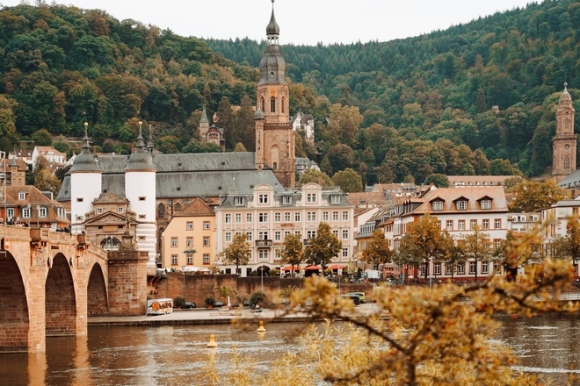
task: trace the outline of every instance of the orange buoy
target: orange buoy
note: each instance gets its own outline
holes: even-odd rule
[[[208,344],[207,345],[208,348],[215,348],[217,347],[217,343],[215,341],[215,335],[213,334],[210,335],[210,340]]]
[[[264,332],[267,330],[264,328],[263,321],[260,321],[259,328],[258,327],[257,332]]]

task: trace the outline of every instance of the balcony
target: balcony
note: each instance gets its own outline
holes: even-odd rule
[[[271,240],[255,240],[255,243],[256,247],[272,247],[273,243],[273,241]]]
[[[309,246],[310,244],[310,239],[303,239],[303,245],[305,246]]]

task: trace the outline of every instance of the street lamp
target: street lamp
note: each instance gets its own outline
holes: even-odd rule
[[[432,269],[434,268],[433,265],[433,256],[432,256],[430,257],[429,258],[429,265],[428,269],[431,271],[429,271],[430,285],[430,290],[432,287],[432,280],[433,276]]]

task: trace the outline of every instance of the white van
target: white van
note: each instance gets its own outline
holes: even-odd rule
[[[147,302],[147,315],[160,315],[172,313],[173,309],[173,300],[170,298],[161,298],[159,299],[149,299]]]

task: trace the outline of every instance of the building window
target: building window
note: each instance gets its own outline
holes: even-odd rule
[[[441,264],[440,262],[436,262],[435,264],[434,262],[434,269],[433,267],[434,273],[434,275],[441,275]]]
[[[259,213],[259,220],[257,220],[261,223],[265,223],[268,222],[268,213]]]
[[[141,196],[137,199],[140,201],[146,201],[146,197],[142,196]]]
[[[310,203],[316,203],[316,194],[310,193],[308,193],[307,196],[307,202]]]
[[[465,274],[465,268],[464,264],[461,264],[457,265],[457,273],[458,275],[462,275]]]
[[[282,196],[282,202],[284,205],[288,205],[292,203],[292,201],[291,196],[287,195],[283,195],[285,196]]]
[[[193,245],[193,237],[187,237],[186,240],[186,247],[192,247]]]
[[[124,211],[125,210],[121,207],[118,208],[118,213],[123,213]]]
[[[332,220],[334,221],[338,221],[338,212],[336,211],[333,212]]]
[[[347,211],[343,211],[342,216],[342,220],[344,221],[348,221],[349,219],[349,212]]]
[[[446,264],[445,268],[446,274],[446,275],[450,275],[452,274],[453,266],[452,264]]]
[[[259,197],[259,203],[262,204],[267,204],[268,202],[268,195],[266,194],[260,194]]]
[[[103,208],[97,208],[97,212],[98,214],[102,214],[103,212]]]
[[[285,231],[284,232],[284,238],[285,238],[291,234],[291,231],[287,230]]]
[[[270,239],[268,237],[268,231],[259,231],[259,240],[266,240]]]
[[[244,206],[245,203],[244,198],[245,197],[234,197],[234,205],[237,206]]]
[[[497,229],[501,229],[501,219],[495,219],[494,222],[494,228]]]
[[[240,213],[236,213],[235,216],[235,222],[237,223],[241,223],[242,221],[242,215]]]
[[[346,257],[344,258],[348,257],[348,248],[342,248],[342,257]]]
[[[246,241],[250,242],[253,241],[253,235],[252,231],[248,231],[247,233],[246,231]]]
[[[186,253],[187,265],[192,265],[193,263],[193,255],[189,253],[187,255]]]
[[[482,222],[482,226],[484,230],[488,230],[489,228],[489,220],[487,219],[483,219]]]
[[[489,263],[487,262],[482,262],[482,274],[487,274],[489,271]]]
[[[308,230],[306,234],[307,235],[307,239],[310,239],[316,237],[316,231],[314,230]]]
[[[470,220],[470,229],[473,230],[476,228],[477,224],[477,220]]]
[[[333,235],[338,238],[338,230],[332,230]]]
[[[209,247],[210,245],[210,236],[204,236],[203,239],[203,246],[205,247]]]
[[[286,212],[285,215],[285,222],[290,222],[291,220],[291,214],[288,212]]]
[[[225,223],[231,223],[231,214],[227,213],[226,215],[225,213]]]
[[[349,235],[349,231],[347,230],[343,230],[342,233],[342,239],[348,239]]]
[[[281,112],[284,113],[285,113],[285,97],[282,97],[281,102]]]
[[[268,249],[259,249],[258,253],[259,259],[268,259]]]
[[[38,217],[44,218],[47,217],[47,208],[45,207],[39,207],[38,210]]]
[[[172,254],[174,255],[171,255],[171,264],[173,265],[177,265],[178,263],[178,258],[176,254]]]
[[[310,222],[315,222],[316,220],[316,212],[307,212],[307,221]]]
[[[265,102],[264,98],[261,98],[260,103],[261,108],[260,106],[260,108],[262,112],[265,112]]]
[[[210,255],[208,254],[203,254],[203,264],[206,265],[210,264]]]
[[[453,220],[447,220],[446,223],[446,229],[449,231],[453,231]]]
[[[190,231],[193,230],[193,222],[189,221],[187,222],[186,223],[186,230]]]
[[[465,229],[465,220],[458,220],[458,230],[460,231],[464,231]]]
[[[570,169],[570,160],[569,156],[565,155],[567,156],[564,156],[563,163],[564,166],[562,167],[565,169]]]
[[[332,195],[330,196],[331,200],[331,204],[339,204],[340,202],[340,195]]]
[[[25,218],[30,218],[31,216],[31,208],[27,207],[26,207],[22,209],[22,216]]]
[[[476,274],[477,262],[474,261],[470,261],[469,264],[469,273],[472,274]]]
[[[275,251],[275,255],[274,259],[276,260],[280,260],[281,258],[281,251],[280,249],[276,249]]]
[[[274,240],[277,241],[281,241],[281,231],[275,231],[275,235]]]
[[[456,202],[456,206],[457,210],[467,210],[467,202],[468,201],[462,200]]]
[[[203,229],[205,230],[209,230],[210,228],[210,222],[208,221],[204,221],[203,224]]]
[[[271,97],[270,103],[270,107],[271,113],[275,113],[276,111],[276,101],[274,97]]]
[[[26,193],[24,192],[20,192],[19,195],[19,200],[25,200],[26,196]],[[83,200],[82,198],[78,198],[77,201],[78,202],[82,202]]]
[[[7,208],[7,220],[9,220],[14,217],[14,208]],[[63,216],[58,216],[61,217]],[[60,213],[60,210],[59,211]]]
[[[231,232],[226,232],[225,235],[225,241],[227,242],[231,242],[232,240],[232,236]]]
[[[280,222],[281,220],[281,214],[280,212],[276,212],[275,215],[275,222]]]
[[[322,213],[322,221],[328,222],[329,220],[329,212],[326,211]]]
[[[484,199],[486,200],[481,200],[481,209],[483,210],[487,210],[491,209],[491,203],[492,201],[488,199]]]
[[[442,211],[443,209],[443,201],[435,201],[433,202],[432,203],[432,210],[437,211]]]
[[[247,213],[246,216],[246,222],[248,223],[252,223],[252,215],[251,213]]]
[[[296,212],[295,215],[295,222],[300,222],[301,220],[301,214],[300,212]]]
[[[176,237],[171,237],[171,247],[178,247],[178,238]]]

